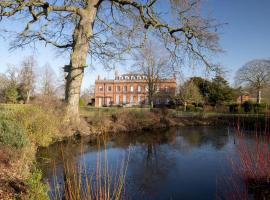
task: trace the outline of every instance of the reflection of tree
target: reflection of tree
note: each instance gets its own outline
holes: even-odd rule
[[[215,128],[191,127],[185,127],[185,128],[156,131],[133,134],[119,134],[108,139],[107,148],[109,158],[110,166],[113,166],[112,170],[116,170],[117,161],[115,160],[121,156],[119,152],[124,152],[130,146],[132,146],[130,153],[130,162],[128,166],[126,186],[127,194],[143,195],[145,193],[150,196],[154,196],[162,191],[169,190],[168,183],[181,167],[181,163],[177,163],[183,154],[193,149],[199,149],[204,146],[206,146],[212,149],[222,149],[228,140],[226,132],[226,129]],[[79,141],[65,142],[53,145],[49,148],[45,149],[39,151],[38,157],[44,157],[56,162],[59,172],[61,174],[63,155],[68,162],[75,164],[82,161],[82,156],[86,158],[90,165],[93,164],[92,160],[93,156],[96,157],[96,153],[98,150],[98,145],[96,141],[89,141],[89,138],[83,138]],[[53,175],[52,165],[43,161],[41,166],[45,176],[51,178]],[[100,146],[101,152],[105,147]],[[95,166],[94,168],[90,170],[95,170]],[[220,133],[226,133],[223,135]]]
[[[178,141],[174,146],[181,150],[181,151],[200,147],[204,145],[210,145],[216,149],[219,150],[223,148],[226,143],[227,143],[228,139],[227,135],[223,134],[227,132],[225,129],[219,128],[212,128],[210,129],[206,127],[207,128],[199,127],[186,127],[179,130],[178,131],[179,136],[182,140],[178,139]],[[222,132],[223,135],[221,135]]]

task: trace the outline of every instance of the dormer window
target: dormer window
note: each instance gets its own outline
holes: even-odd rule
[[[129,76],[125,76],[125,79],[128,80],[130,79]]]
[[[131,76],[131,80],[135,80],[135,77],[133,76]]]
[[[137,80],[141,80],[141,76],[137,76]]]
[[[119,76],[119,80],[123,80],[123,76]]]
[[[143,79],[146,80],[148,78],[145,76],[143,76]]]

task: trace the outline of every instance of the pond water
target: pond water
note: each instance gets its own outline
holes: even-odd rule
[[[226,178],[230,177],[232,173],[232,168],[229,160],[236,156],[235,134],[233,130],[226,127],[185,127],[181,128],[132,134],[122,134],[109,138],[106,147],[106,154],[109,167],[112,171],[117,172],[122,161],[129,158],[126,175],[125,184],[125,193],[126,199],[150,199],[148,200],[182,199],[186,200],[191,199],[202,200],[219,199],[221,195],[220,191],[227,191],[231,185],[226,183]],[[47,148],[40,149],[37,155],[39,167],[41,168],[45,180],[49,182],[52,188],[50,195],[53,196],[55,178],[57,175],[57,182],[63,185],[63,156],[66,159],[76,163],[85,163],[87,166],[88,173],[92,173],[95,169],[98,157],[97,152],[104,152],[104,145],[99,146],[95,141],[92,141],[88,138],[82,138],[82,141],[72,142],[65,142],[54,144]],[[252,140],[249,136],[245,140]]]

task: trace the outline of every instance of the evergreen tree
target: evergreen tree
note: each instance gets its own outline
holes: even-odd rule
[[[11,81],[5,90],[5,97],[6,103],[15,103],[17,102],[18,94],[17,89],[17,85],[15,81]]]
[[[228,81],[223,78],[222,76],[218,75],[213,79],[212,79],[210,92],[209,99],[209,103],[213,104],[214,105],[218,104],[222,104],[226,102],[232,101],[233,99],[234,94],[233,93],[234,90],[229,85]]]

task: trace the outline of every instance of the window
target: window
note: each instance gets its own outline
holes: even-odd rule
[[[165,90],[165,92],[168,92],[168,87],[166,85]]]
[[[159,86],[156,86],[156,91],[159,92],[160,90]]]
[[[112,91],[112,87],[110,86],[107,87],[108,92],[111,92]]]
[[[131,76],[131,80],[134,80],[136,78],[133,76]]]
[[[127,102],[127,96],[125,95],[123,95],[123,104],[126,104]]]
[[[142,96],[139,95],[138,98],[138,103],[141,104],[142,102]]]
[[[140,85],[138,87],[138,92],[141,92],[142,89]]]
[[[148,92],[148,85],[146,85],[145,88],[145,92]]]
[[[127,86],[124,86],[123,89],[124,92],[127,92]]]
[[[103,86],[99,86],[99,91],[103,91]]]
[[[125,79],[128,80],[129,80],[129,76],[125,76]]]
[[[134,91],[134,87],[132,86],[130,86],[130,91],[133,92]]]
[[[119,105],[120,103],[120,95],[116,95],[116,104]]]
[[[145,104],[148,105],[148,96],[146,96],[145,99]]]
[[[116,89],[117,92],[120,92],[120,86],[117,86]]]
[[[134,102],[134,96],[132,94],[130,97],[130,104],[133,104]]]
[[[141,76],[137,76],[137,80],[141,80]]]

